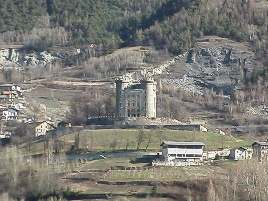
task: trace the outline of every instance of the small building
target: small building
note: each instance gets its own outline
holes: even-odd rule
[[[41,136],[45,136],[46,135],[48,131],[53,130],[55,128],[53,124],[52,123],[47,121],[42,121],[44,122],[36,122],[35,125],[34,129],[35,131],[35,136],[37,137]]]
[[[252,144],[253,153],[252,157],[255,158],[260,161],[265,160],[267,160],[268,158],[268,139],[267,141],[263,141],[255,142]]]
[[[9,143],[10,143],[12,133],[9,131],[1,131],[0,134],[0,143],[1,145],[5,145]]]
[[[7,121],[11,120],[15,120],[19,118],[18,117],[19,111],[17,109],[13,108],[9,108],[7,109],[2,111],[2,119]]]
[[[69,122],[64,121],[60,121],[57,125],[57,128],[71,128],[72,126],[73,125]]]
[[[225,136],[226,135],[226,131],[225,133],[224,131],[220,129],[216,129],[216,132],[221,135]]]
[[[168,165],[180,166],[193,165],[200,165],[203,161],[203,156],[204,148],[205,144],[201,142],[181,142],[169,141],[165,141],[161,144],[162,150],[162,158],[164,162]]]
[[[13,101],[14,99],[19,97],[22,96],[22,90],[20,86],[12,84],[3,84],[1,85],[0,86],[0,94],[5,96],[8,97],[9,101]]]
[[[0,139],[7,139],[11,138],[12,133],[9,131],[1,131],[0,134]]]
[[[240,148],[232,149],[230,151],[229,159],[234,160],[247,160],[252,158],[253,150],[249,148],[239,147]]]
[[[2,94],[0,96],[0,104],[6,104],[12,102],[12,99],[10,95],[6,95]]]

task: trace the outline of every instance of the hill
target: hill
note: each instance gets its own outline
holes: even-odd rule
[[[33,47],[43,48],[57,44],[64,45],[77,45],[94,43],[101,47],[108,49],[113,49],[124,46],[144,44],[149,45],[153,44],[156,48],[167,49],[173,53],[177,53],[182,52],[193,46],[196,38],[205,35],[217,35],[223,37],[227,37],[239,41],[251,41],[253,46],[260,55],[267,54],[267,30],[265,29],[267,18],[266,5],[264,1],[237,1],[231,0],[221,1],[193,0],[189,1],[185,0],[162,0],[154,1],[132,0],[78,0],[74,2],[70,0],[63,1],[57,0],[32,0],[24,1],[14,0],[8,1],[0,0],[0,12],[2,17],[0,20],[0,30],[1,34],[0,41],[13,42],[21,42]]]

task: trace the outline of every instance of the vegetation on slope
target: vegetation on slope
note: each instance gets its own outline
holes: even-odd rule
[[[46,38],[46,32],[52,32],[48,29],[54,29],[53,36],[58,38],[63,34],[66,40],[61,39],[53,41],[54,43],[87,44],[93,43],[108,48],[113,49],[123,45],[127,46],[133,44],[152,44],[159,48],[166,48],[173,53],[178,53],[193,46],[196,37],[204,35],[217,35],[231,38],[240,41],[251,41],[257,52],[262,56],[267,50],[267,12],[256,7],[251,1],[233,0],[219,1],[197,0],[188,1],[184,0],[160,0],[156,1],[132,0],[80,0],[74,1],[68,0],[64,1],[56,0],[30,0],[26,1],[14,0],[8,1],[0,0],[0,12],[2,17],[0,20],[0,32],[3,33],[1,38],[7,41],[20,41],[28,37],[23,37],[24,34],[32,36],[37,35],[41,39]],[[36,31],[32,34],[33,29],[45,29],[42,33]]]

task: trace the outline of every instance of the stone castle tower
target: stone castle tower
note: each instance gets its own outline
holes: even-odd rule
[[[116,115],[117,119],[122,119],[134,117],[139,117],[156,118],[156,82],[152,79],[144,79],[139,82],[134,83],[129,80],[125,78],[116,80]]]

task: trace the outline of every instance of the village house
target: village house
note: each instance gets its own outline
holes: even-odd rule
[[[252,145],[253,153],[252,157],[255,158],[260,161],[265,160],[267,160],[268,158],[268,140],[266,141],[254,142]]]
[[[234,160],[247,160],[252,158],[253,150],[249,148],[239,147],[240,148],[232,149],[230,151],[229,159]]]
[[[13,99],[18,97],[22,95],[22,90],[20,86],[12,84],[3,84],[1,85],[0,86],[0,91],[1,95],[4,95],[9,96],[10,99]]]
[[[25,109],[26,107],[21,103],[17,103],[15,104],[11,104],[11,107],[16,109],[20,111],[21,110]]]
[[[14,120],[18,119],[18,117],[19,111],[17,109],[13,108],[9,108],[2,111],[2,120],[10,121],[8,120]]]
[[[1,131],[0,134],[0,139],[7,139],[11,138],[12,133],[9,131]]]
[[[164,165],[179,166],[196,165],[200,165],[203,161],[203,156],[204,148],[205,144],[201,142],[181,142],[169,141],[165,141],[161,144],[162,150],[162,160],[163,160],[162,164]],[[158,161],[160,162],[159,164],[162,162]]]
[[[41,122],[37,122],[33,124],[35,125],[34,128],[35,135],[36,137],[43,136],[47,135],[47,132],[54,129],[55,128],[53,124],[51,122],[47,121],[43,121]]]
[[[1,94],[0,97],[0,103],[3,104],[11,103],[13,100],[11,94],[7,93],[3,94]]]
[[[0,143],[1,145],[5,145],[9,143],[10,143],[11,137],[11,132],[9,131],[3,131],[5,132],[1,131],[0,134]]]
[[[21,93],[22,91],[21,87],[17,85],[13,84],[4,84],[0,85],[0,92],[3,93],[5,91],[12,91],[17,93]]]
[[[15,100],[23,100],[22,91],[21,87],[17,85],[11,84],[4,84],[0,85],[0,104],[10,105],[10,104],[14,103]]]

